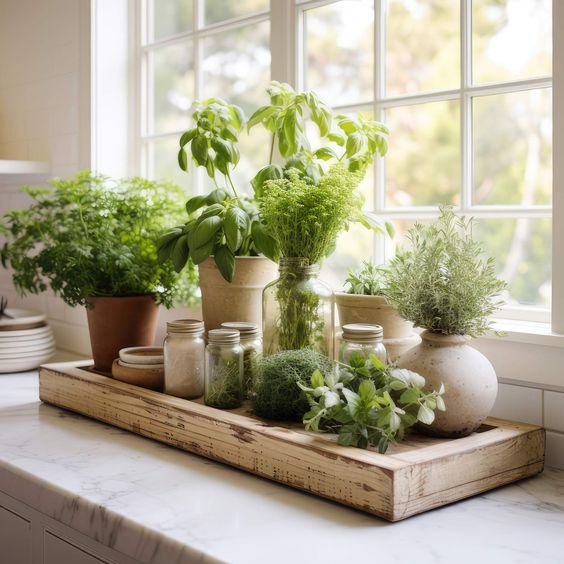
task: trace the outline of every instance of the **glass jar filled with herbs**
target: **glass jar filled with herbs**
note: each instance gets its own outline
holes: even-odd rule
[[[351,356],[355,353],[360,353],[367,361],[371,355],[376,355],[385,365],[387,362],[387,353],[383,341],[383,329],[380,325],[370,324],[347,324],[343,326],[342,341],[339,356],[339,361],[346,364],[350,364]]]
[[[223,409],[231,409],[241,406],[244,396],[243,378],[244,374],[244,352],[240,342],[240,334],[238,330],[224,329],[215,329],[208,332],[208,342],[205,355],[205,382],[204,401],[206,405]]]
[[[262,355],[263,347],[262,334],[257,325],[251,322],[223,322],[222,328],[234,330],[238,330],[240,334],[240,343],[243,349],[244,359],[244,387],[245,395],[248,396],[253,384],[257,359]]]

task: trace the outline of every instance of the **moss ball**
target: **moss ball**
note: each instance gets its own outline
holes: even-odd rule
[[[297,382],[308,384],[313,373],[317,368],[324,375],[329,374],[333,368],[333,364],[331,360],[317,352],[308,349],[284,351],[273,355],[263,357],[258,363],[253,392],[251,396],[252,411],[257,415],[264,418],[279,420],[302,421],[303,415],[310,409],[305,395],[298,386]]]

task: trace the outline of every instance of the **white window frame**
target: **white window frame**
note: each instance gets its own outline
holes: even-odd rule
[[[553,96],[553,155],[564,154],[564,94],[564,55],[564,2],[553,0],[553,76],[472,86],[470,76],[472,52],[471,39],[471,0],[461,0],[461,88],[384,98],[384,43],[385,0],[375,0],[375,95],[373,101],[366,104],[336,107],[340,111],[373,110],[376,119],[382,119],[386,108],[445,100],[460,100],[461,130],[461,205],[457,208],[458,212],[480,218],[552,218],[553,233],[552,284],[552,308],[518,306],[506,307],[500,316],[506,319],[548,323],[552,320],[552,331],[564,334],[564,293],[557,291],[564,288],[564,159],[553,159],[553,204],[528,206],[508,205],[485,206],[471,205],[473,179],[471,166],[472,100],[474,96],[508,93],[552,86]],[[135,25],[142,44],[136,53],[136,66],[138,70],[140,123],[134,140],[137,144],[136,153],[142,157],[136,168],[142,174],[151,175],[147,154],[148,143],[155,139],[180,136],[181,130],[164,134],[150,134],[147,130],[147,118],[151,100],[146,100],[147,86],[147,54],[153,48],[188,39],[194,41],[195,59],[195,97],[201,96],[201,38],[249,24],[271,19],[271,78],[303,88],[303,71],[305,47],[303,43],[303,14],[306,10],[330,4],[339,0],[270,0],[270,11],[234,19],[203,27],[203,0],[194,0],[194,30],[149,43],[145,15],[148,0],[140,0],[140,7]],[[377,158],[374,175],[374,211],[391,219],[421,219],[437,217],[437,207],[420,207],[396,209],[386,208],[384,199],[385,161]],[[375,239],[375,257],[384,257],[388,251],[381,236]],[[203,184],[199,175],[193,184],[201,192]],[[197,176],[202,172],[192,170]]]

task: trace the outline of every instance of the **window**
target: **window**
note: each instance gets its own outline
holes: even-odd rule
[[[142,45],[140,51],[141,112],[139,148],[141,173],[153,178],[169,178],[194,193],[206,191],[209,180],[193,168],[189,176],[178,168],[176,157],[179,137],[190,122],[189,108],[195,99],[219,96],[239,105],[249,114],[257,107],[270,78],[270,25],[268,0],[144,0],[140,5],[140,21]],[[251,137],[243,135],[241,141],[242,159],[237,169],[239,181],[247,183],[267,158],[267,143],[256,134]]]
[[[391,130],[390,153],[370,169],[362,187],[367,208],[393,220],[397,231],[396,242],[405,243],[405,232],[416,221],[428,221],[436,217],[439,203],[453,204],[461,213],[478,218],[476,232],[489,253],[496,257],[500,275],[509,282],[507,316],[548,321],[551,291],[552,169],[552,19],[551,0],[270,0],[159,0],[144,0],[141,11],[141,119],[139,152],[144,175],[170,177],[195,191],[206,191],[208,179],[193,170],[191,178],[178,170],[176,159],[177,138],[189,120],[187,110],[194,99],[218,94],[244,107],[247,113],[265,101],[264,88],[270,77],[291,82],[299,88],[314,89],[341,113],[362,112],[386,123]],[[338,288],[348,267],[357,266],[361,258],[388,259],[395,246],[380,236],[374,238],[361,228],[354,228],[339,239],[337,251],[324,265],[325,278]],[[249,159],[239,167],[239,182],[246,183],[267,160],[266,143],[255,130],[250,138],[243,135],[241,153]]]

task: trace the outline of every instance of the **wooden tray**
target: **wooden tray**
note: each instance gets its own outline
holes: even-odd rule
[[[43,401],[168,444],[370,513],[393,522],[538,473],[543,470],[545,434],[543,429],[537,426],[489,418],[479,431],[468,437],[455,440],[432,438],[414,435],[399,445],[392,446],[384,456],[374,451],[338,445],[333,435],[306,432],[297,425],[273,424],[249,415],[246,408],[224,411],[123,383],[85,370],[88,362],[44,365],[40,370],[40,397]]]

